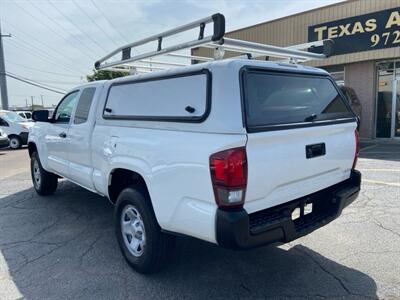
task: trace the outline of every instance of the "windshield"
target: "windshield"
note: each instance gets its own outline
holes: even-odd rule
[[[331,80],[327,77],[281,73],[270,73],[258,71],[250,71],[245,74],[244,80],[244,92],[246,108],[247,126],[265,126],[295,123],[302,123],[326,120],[334,120],[354,117],[353,113],[344,102]]]
[[[22,122],[27,121],[18,114],[14,112],[8,111],[6,112],[0,112],[0,117],[7,121],[8,122],[12,123],[15,122]]]

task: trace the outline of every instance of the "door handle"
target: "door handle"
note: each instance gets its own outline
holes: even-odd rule
[[[66,136],[68,135],[64,132],[61,132],[59,135],[59,137],[64,138],[68,137]]]

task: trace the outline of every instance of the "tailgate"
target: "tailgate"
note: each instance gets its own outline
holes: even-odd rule
[[[248,133],[248,139],[246,147],[248,166],[248,179],[245,203],[246,210],[250,213],[284,203],[307,195],[328,187],[349,178],[354,158],[356,145],[355,132],[357,126],[355,117],[348,104],[331,78],[323,73],[315,74],[308,74],[272,71],[256,69],[249,69],[242,76],[242,84],[245,122]]]
[[[263,132],[249,134],[246,148],[248,163],[248,180],[245,204],[245,209],[250,213],[287,202],[307,195],[328,187],[349,178],[354,158],[355,148],[355,140],[354,131],[357,123],[345,123],[327,126],[303,128],[291,130]],[[307,159],[306,147],[310,145],[316,145],[315,156]],[[325,154],[318,155],[320,144],[325,144]]]

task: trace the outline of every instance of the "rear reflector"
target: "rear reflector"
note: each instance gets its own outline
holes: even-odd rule
[[[245,147],[236,148],[230,149],[216,153],[210,156],[210,169],[215,198],[216,202],[219,207],[242,207],[244,203],[247,181],[247,160]]]

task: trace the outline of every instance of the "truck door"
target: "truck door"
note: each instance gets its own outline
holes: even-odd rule
[[[75,113],[68,132],[68,145],[66,145],[68,153],[69,167],[69,178],[87,188],[94,189],[92,178],[92,173],[93,171],[91,157],[91,138],[94,126],[95,112],[93,101],[96,91],[96,86],[90,86],[84,88],[80,94]],[[99,87],[98,90],[102,90]]]
[[[48,166],[50,170],[62,176],[68,177],[68,171],[69,167],[68,158],[68,151],[66,147],[69,139],[68,134],[68,130],[70,125],[72,113],[76,105],[77,99],[79,93],[78,89],[66,95],[59,103],[53,115],[52,121],[48,127],[48,131],[45,136],[45,141],[48,152]]]

